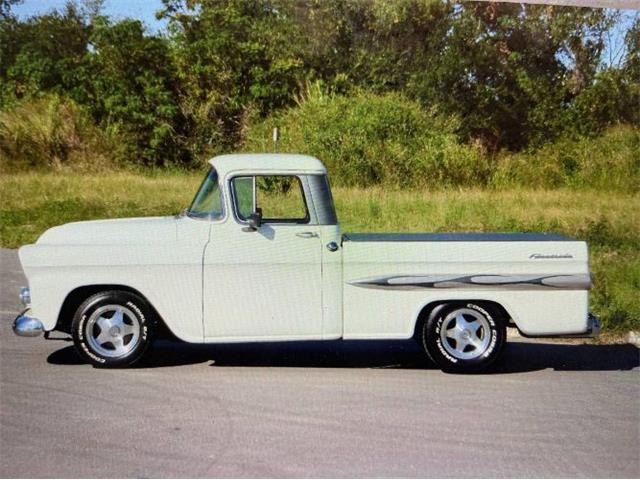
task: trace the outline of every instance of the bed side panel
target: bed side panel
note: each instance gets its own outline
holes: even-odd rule
[[[424,306],[434,301],[471,299],[497,302],[505,308],[519,328],[527,335],[559,335],[585,332],[587,328],[588,294],[590,280],[586,243],[572,241],[512,242],[353,242],[345,241],[344,246],[344,338],[409,338],[413,333],[417,316]]]

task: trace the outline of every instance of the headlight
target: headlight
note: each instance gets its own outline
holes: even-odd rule
[[[19,295],[21,303],[26,307],[30,305],[31,301],[30,288],[28,287],[23,287],[22,289],[21,287],[20,295]]]

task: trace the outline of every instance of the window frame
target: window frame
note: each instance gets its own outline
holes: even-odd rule
[[[267,224],[288,226],[309,225],[311,221],[311,216],[309,208],[308,201],[303,179],[300,174],[286,173],[258,173],[248,174],[238,173],[229,178],[228,183],[230,195],[231,205],[236,222],[242,225],[248,225],[248,221],[241,218],[238,209],[237,197],[234,179],[240,178],[275,177],[294,177],[298,182],[300,191],[302,198],[305,211],[305,217],[296,219],[277,219],[263,218],[262,223]]]

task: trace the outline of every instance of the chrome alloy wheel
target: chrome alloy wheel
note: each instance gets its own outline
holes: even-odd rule
[[[444,320],[441,325],[440,336],[442,344],[447,352],[451,355],[461,360],[467,360],[474,359],[481,356],[487,349],[490,343],[491,337],[491,329],[488,321],[481,313],[473,309],[467,308],[460,308],[450,313]]]
[[[105,305],[95,310],[91,315],[86,324],[85,331],[86,338],[91,348],[101,356],[112,358],[125,356],[135,349],[140,340],[140,326],[136,316],[127,308],[121,305]]]

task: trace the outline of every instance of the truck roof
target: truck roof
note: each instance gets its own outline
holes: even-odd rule
[[[326,174],[326,169],[320,160],[312,156],[297,154],[259,153],[249,153],[247,154],[227,154],[214,157],[208,161],[217,171],[219,176],[223,177],[229,172],[241,171],[267,173],[271,172],[276,173],[289,172],[294,173],[301,173]]]

